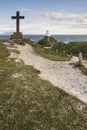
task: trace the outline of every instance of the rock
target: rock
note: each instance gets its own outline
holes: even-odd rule
[[[79,55],[79,62],[78,60],[80,66],[81,64],[82,66],[82,52],[80,50]]]

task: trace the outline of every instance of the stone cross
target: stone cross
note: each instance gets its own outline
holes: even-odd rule
[[[10,18],[15,19],[16,19],[16,33],[19,33],[20,26],[19,25],[19,21],[20,19],[24,19],[24,16],[20,16],[20,12],[18,10],[16,13],[16,16],[13,16]]]

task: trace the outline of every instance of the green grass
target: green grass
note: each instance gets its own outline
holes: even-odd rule
[[[83,56],[83,58],[87,60],[87,42],[71,42],[67,44],[60,42],[57,43],[52,46],[52,47],[55,52],[56,50],[62,53],[63,52],[65,52],[65,54],[78,56],[80,50],[82,52]]]
[[[66,48],[68,52],[73,54],[74,55],[78,56],[80,50],[81,51],[83,55],[83,59],[84,57],[87,61],[87,42],[72,42],[68,44],[67,43]]]
[[[87,74],[87,68],[83,67],[85,66],[80,66],[80,70],[82,70],[82,71],[86,76]]]
[[[56,39],[51,36],[51,37],[46,36],[44,37],[40,40],[39,40],[37,44],[47,47],[51,47],[50,46],[57,43]]]
[[[83,74],[87,75],[87,69],[84,65],[80,65],[77,63],[72,63],[70,64],[74,66],[73,67],[79,68],[82,72]]]
[[[61,55],[61,56],[56,53],[56,52],[51,49],[46,49],[42,47],[37,45],[38,46],[33,46],[34,51],[39,55],[50,60],[57,61],[65,61],[70,60],[71,57],[69,56],[65,56]]]
[[[6,48],[5,45],[0,44],[0,95],[0,130],[86,130],[87,128],[87,104],[85,104],[79,100],[72,96],[71,96],[64,91],[58,88],[53,86],[52,84],[47,81],[43,80],[40,79],[38,75],[40,72],[36,70],[31,66],[24,65],[23,62],[19,63],[15,63],[14,59],[11,59],[11,61],[8,61],[7,58],[9,55],[9,53]],[[20,75],[16,77],[13,76],[16,75]],[[82,105],[82,110],[81,108]]]
[[[84,60],[87,60],[87,56],[85,56],[85,59],[83,56]]]

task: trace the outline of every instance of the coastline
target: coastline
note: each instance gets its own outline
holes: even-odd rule
[[[83,42],[87,41],[87,35],[52,35],[52,37],[54,37],[57,41],[61,41],[65,43],[67,43],[75,41],[79,41]],[[34,34],[36,35],[32,34],[28,34],[26,35],[24,34],[25,37],[31,39],[31,40],[36,42],[43,38],[45,35],[40,35]],[[2,34],[2,36],[0,33],[0,39],[3,40],[1,39],[5,40],[3,39],[8,40],[10,39],[10,34],[4,34],[6,35]]]

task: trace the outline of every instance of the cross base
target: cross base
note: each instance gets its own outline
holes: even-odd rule
[[[14,32],[13,35],[11,35],[10,39],[24,39],[25,38],[22,34],[21,32]]]

